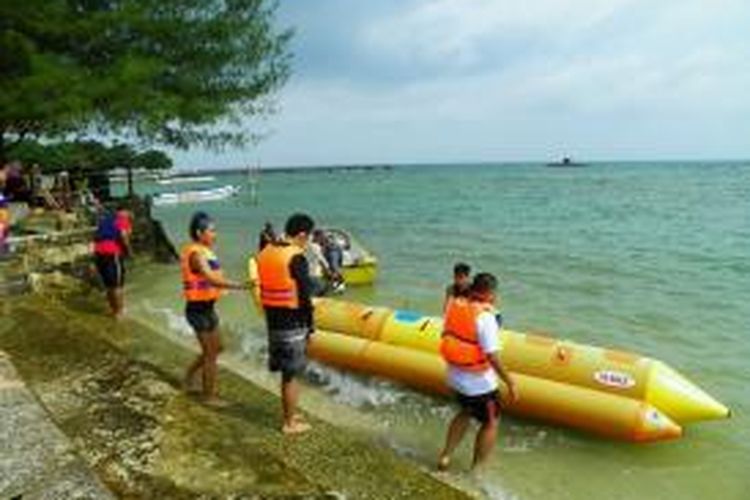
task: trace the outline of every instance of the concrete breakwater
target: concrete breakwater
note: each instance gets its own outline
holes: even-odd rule
[[[0,349],[6,352],[20,375],[91,473],[92,485],[99,481],[118,498],[235,498],[239,497],[266,498],[464,498],[469,495],[447,484],[384,447],[310,416],[316,429],[308,435],[286,438],[278,430],[278,397],[223,369],[221,376],[221,392],[234,403],[228,408],[219,410],[207,408],[178,390],[182,372],[193,353],[176,345],[138,323],[128,320],[117,323],[105,316],[98,293],[74,280],[63,286],[78,287],[63,294],[14,296],[3,300],[0,333]],[[33,493],[32,479],[13,482],[0,496]],[[0,463],[23,467],[23,457],[11,451]],[[72,491],[70,498],[91,498],[82,485],[80,491]],[[18,419],[13,436],[22,434],[24,423]]]

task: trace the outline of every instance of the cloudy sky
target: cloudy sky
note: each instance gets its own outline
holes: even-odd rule
[[[258,147],[218,154],[199,150],[174,155],[178,167],[237,167],[260,161],[263,166],[377,163],[550,160],[569,155],[582,160],[750,158],[750,0],[289,0],[280,2],[279,22],[295,28],[293,77],[278,95],[279,113],[255,127],[268,135]]]

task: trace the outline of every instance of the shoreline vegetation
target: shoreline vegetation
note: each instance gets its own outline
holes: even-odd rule
[[[181,376],[194,351],[131,318],[116,322],[107,315],[99,290],[83,275],[64,268],[34,273],[36,284],[30,291],[3,296],[0,348],[55,425],[72,444],[74,452],[114,496],[128,498],[246,498],[470,498],[466,484],[459,488],[385,446],[355,432],[308,415],[315,426],[310,435],[285,437],[278,430],[278,396],[224,366],[220,367],[221,392],[232,403],[227,409],[210,409],[181,390]],[[39,472],[18,476],[4,485],[0,496],[37,493],[46,476],[55,476],[54,464],[34,468],[24,462],[29,456],[14,452],[7,458],[14,468]],[[149,248],[141,247],[140,265],[160,265],[148,255]],[[84,494],[89,485],[82,483],[78,492],[76,484],[69,486],[74,494]],[[150,220],[139,223],[156,225],[148,213],[140,213]],[[10,404],[7,399],[0,399],[0,405]]]

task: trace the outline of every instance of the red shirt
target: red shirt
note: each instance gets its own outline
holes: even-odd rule
[[[110,255],[119,256],[123,254],[124,250],[123,244],[119,241],[107,240],[96,242],[94,246],[95,253],[102,255]],[[122,237],[128,237],[132,231],[132,224],[129,213],[125,211],[118,211],[115,220],[115,226]]]

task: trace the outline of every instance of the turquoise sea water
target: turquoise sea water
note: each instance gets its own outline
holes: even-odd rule
[[[453,263],[460,259],[500,277],[505,323],[515,330],[544,330],[575,341],[635,351],[666,361],[735,411],[733,419],[690,425],[680,441],[643,446],[605,441],[577,433],[513,419],[505,419],[498,446],[486,473],[473,481],[490,497],[532,499],[584,498],[750,498],[750,261],[750,163],[673,163],[593,164],[587,168],[558,169],[532,165],[475,165],[419,166],[369,171],[307,171],[261,175],[258,206],[252,205],[244,175],[222,176],[208,185],[238,184],[246,189],[237,199],[194,205],[155,208],[175,241],[184,241],[190,213],[200,207],[217,218],[220,238],[218,252],[230,276],[244,277],[247,254],[254,251],[261,223],[271,219],[279,228],[288,214],[299,209],[310,213],[320,224],[347,228],[380,258],[380,273],[376,286],[349,291],[345,298],[437,314]],[[442,443],[451,404],[381,382],[320,369],[311,374],[308,400],[323,414],[340,415],[336,408],[351,410],[342,424],[358,427],[429,467]],[[182,330],[177,267],[133,269],[129,293],[130,311]],[[231,357],[263,377],[263,326],[244,296],[232,295],[221,304],[222,323],[232,332]],[[469,465],[469,438],[457,458],[457,470]],[[141,190],[170,191],[176,186],[143,185]]]

